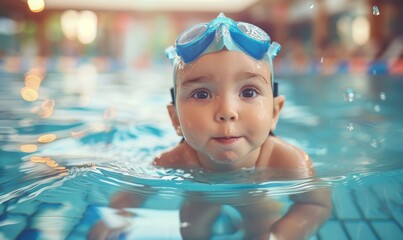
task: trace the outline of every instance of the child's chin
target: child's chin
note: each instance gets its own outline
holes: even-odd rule
[[[213,161],[219,164],[228,165],[234,164],[239,161],[239,156],[238,156],[234,154],[220,154],[220,155],[215,157]]]

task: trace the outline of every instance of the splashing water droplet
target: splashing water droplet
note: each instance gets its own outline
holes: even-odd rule
[[[260,69],[262,68],[262,63],[263,62],[259,61],[257,63],[257,68]]]
[[[314,8],[314,4],[312,3],[310,3],[309,6],[310,9],[313,9]]]
[[[171,181],[175,181],[177,177],[175,176],[162,176],[161,179],[164,180]]]
[[[180,181],[184,181],[185,179],[179,176],[177,176],[171,180]]]
[[[347,125],[347,129],[350,131],[354,130],[354,124],[352,123],[350,123]]]
[[[380,100],[385,101],[386,99],[386,94],[384,92],[380,92],[380,96],[379,94]]]
[[[184,69],[185,64],[182,59],[179,59],[178,63],[177,64],[177,70],[182,69]]]
[[[379,105],[374,105],[374,111],[376,112],[380,112],[381,108]]]
[[[355,92],[353,91],[355,90],[350,89],[346,89],[344,93],[344,101],[349,102],[353,102],[356,96]]]
[[[372,147],[377,148],[378,148],[378,141],[376,139],[372,139],[371,143],[370,144]]]
[[[380,15],[380,12],[377,6],[373,6],[373,15],[377,15],[376,16]]]
[[[181,222],[180,225],[181,228],[185,228],[190,226],[191,224],[188,222]]]
[[[320,62],[323,63],[324,59],[322,56]]]

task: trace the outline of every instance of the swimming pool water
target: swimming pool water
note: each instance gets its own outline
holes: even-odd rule
[[[179,222],[179,209],[185,198],[197,198],[201,193],[207,201],[228,202],[213,227],[214,239],[242,239],[239,215],[230,205],[243,204],[263,195],[278,201],[283,212],[290,206],[289,195],[320,188],[331,188],[334,208],[331,217],[310,239],[402,239],[403,215],[402,203],[403,165],[402,161],[403,115],[400,105],[403,99],[403,79],[399,76],[342,75],[332,76],[300,76],[279,78],[281,94],[286,95],[286,102],[276,134],[307,151],[313,160],[319,179],[283,180],[279,170],[270,169],[266,171],[247,170],[226,174],[153,168],[149,164],[157,153],[174,145],[180,140],[171,128],[165,107],[169,100],[170,75],[168,69],[156,69],[155,72],[135,72],[100,74],[88,73],[48,73],[40,85],[38,101],[29,102],[22,99],[20,90],[26,85],[23,74],[1,74],[0,80],[0,239],[84,239],[100,218],[112,226],[126,225],[122,239],[180,239],[179,229],[187,226]],[[144,206],[126,209],[133,215],[122,216],[107,205],[117,192],[125,192],[148,199]]]

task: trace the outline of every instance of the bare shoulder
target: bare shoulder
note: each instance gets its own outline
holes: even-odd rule
[[[285,169],[289,169],[302,170],[308,176],[312,176],[312,162],[309,156],[306,152],[299,148],[289,143],[278,137],[274,137],[270,136],[266,142],[266,144],[270,145],[270,154],[268,164],[269,167]]]
[[[194,151],[186,142],[182,142],[173,148],[164,152],[159,155],[154,159],[153,164],[155,166],[171,168],[182,168],[182,167],[186,168],[199,167],[199,163],[198,163],[196,155]]]

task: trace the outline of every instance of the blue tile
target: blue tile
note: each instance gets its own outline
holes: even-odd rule
[[[403,183],[400,183],[396,181],[388,181],[388,182],[380,184],[373,184],[372,188],[374,192],[379,198],[380,199],[384,199],[388,200],[399,199],[402,197],[403,193],[402,189]]]
[[[37,212],[31,216],[31,222],[30,227],[34,229],[38,229],[41,233],[41,238],[48,239],[58,238],[59,239],[64,239],[80,221],[83,216],[80,205],[74,205],[70,203],[66,202],[67,203],[42,203],[38,208]]]
[[[71,233],[68,237],[67,235],[66,240],[72,240],[81,239],[85,239],[87,236],[87,232],[75,232]]]
[[[377,196],[369,189],[360,189],[355,191],[355,193],[357,201],[357,205],[359,206],[365,217],[365,218],[370,219],[387,219],[391,217],[387,210],[386,210],[384,206],[379,200]]]
[[[403,239],[403,234],[401,229],[397,224],[392,221],[372,221],[371,223],[375,230],[382,240],[392,240]]]
[[[353,196],[352,196],[351,192],[343,190],[341,191],[334,190],[332,194],[333,198],[334,210],[338,218],[343,219],[360,219],[361,217],[356,205],[355,205]]]
[[[26,217],[22,215],[12,214],[4,214],[6,217],[0,221],[0,233],[3,233],[7,238],[8,239],[15,239],[23,230],[27,225]]]
[[[5,205],[1,204],[0,205],[0,217],[3,213],[5,208]]]
[[[20,240],[30,239],[31,240],[40,239],[40,231],[39,231],[35,229],[28,229],[26,230],[25,230],[19,235],[17,239]]]
[[[400,226],[402,229],[403,227],[403,211],[401,207],[399,208],[395,207],[397,208],[393,210],[392,209],[391,214],[396,221]]]
[[[97,222],[101,219],[101,215],[97,207],[98,206],[88,206],[83,216],[83,217],[78,223],[72,230],[67,238],[68,239],[77,239],[76,236],[86,236],[87,233],[94,225]]]
[[[373,189],[380,200],[381,198],[382,205],[389,213],[392,217],[398,223],[401,228],[403,227],[403,210],[401,206],[403,202],[402,203],[403,195],[403,185],[400,183],[396,181],[397,182],[391,182],[385,185],[377,185],[373,186]]]
[[[348,237],[342,227],[341,223],[338,221],[329,221],[324,224],[324,226],[319,230],[319,234],[318,234],[321,239],[330,240],[344,240],[344,239],[348,240]]]
[[[23,202],[12,204],[7,208],[7,211],[10,213],[20,214],[29,215],[27,216],[34,214],[38,209],[38,207],[41,203],[38,201],[27,201]]]
[[[363,221],[346,221],[345,224],[347,230],[349,235],[351,238],[351,240],[359,240],[363,239],[368,240],[377,240],[376,236],[367,223]]]

